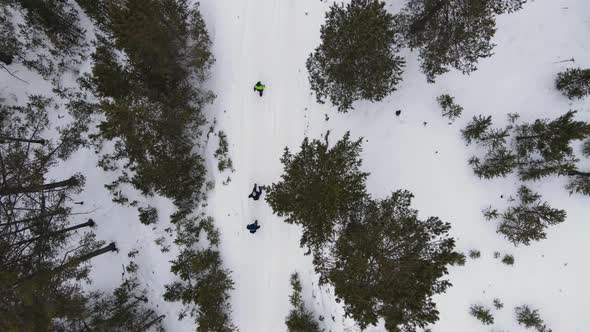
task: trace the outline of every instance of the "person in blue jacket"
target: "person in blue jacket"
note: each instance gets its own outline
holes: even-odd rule
[[[250,233],[254,234],[260,227],[257,220],[255,220],[255,222],[251,224],[249,224],[245,227],[250,231]]]

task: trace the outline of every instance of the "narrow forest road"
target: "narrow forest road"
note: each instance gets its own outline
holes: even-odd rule
[[[304,251],[299,246],[300,228],[285,223],[274,215],[263,196],[258,202],[247,198],[254,184],[268,185],[277,180],[282,172],[280,160],[285,147],[296,148],[306,134],[306,112],[313,98],[308,91],[307,72],[305,68],[310,35],[319,38],[319,26],[323,18],[324,4],[317,1],[285,0],[216,0],[202,3],[201,7],[210,30],[216,62],[212,74],[212,89],[218,96],[212,108],[217,124],[216,130],[224,130],[228,135],[230,155],[235,169],[234,173],[225,172],[216,178],[216,187],[209,197],[210,213],[215,219],[221,233],[221,248],[226,266],[231,269],[235,287],[231,300],[234,322],[242,332],[285,331],[284,321],[289,309],[290,273],[297,271],[301,274],[305,285],[311,287],[312,270],[311,257],[303,255]],[[250,234],[245,226],[257,219],[261,227],[256,234]],[[263,98],[252,90],[257,80],[266,85]],[[228,185],[221,184],[229,175],[232,179]],[[315,21],[309,16],[308,11],[316,12]]]

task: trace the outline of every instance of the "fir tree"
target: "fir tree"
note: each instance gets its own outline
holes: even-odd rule
[[[315,319],[312,312],[307,309],[301,297],[301,293],[302,289],[301,282],[297,273],[292,273],[291,278],[292,293],[290,296],[290,302],[293,308],[289,313],[285,321],[288,332],[321,332],[318,322]]]
[[[551,329],[547,328],[540,316],[538,309],[532,309],[527,305],[523,305],[515,308],[515,312],[517,317],[517,322],[521,325],[525,326],[527,328],[535,328],[539,332],[551,332]]]
[[[570,68],[564,72],[560,72],[557,76],[555,83],[557,89],[570,99],[580,99],[590,94],[590,69]]]
[[[436,98],[442,110],[442,115],[449,118],[449,120],[454,121],[461,116],[462,110],[463,112],[463,107],[459,105],[454,102],[454,97],[447,94],[443,94]]]
[[[584,194],[582,195],[590,196],[590,172],[582,172],[575,170],[568,172],[569,180],[568,185],[567,183],[566,189],[569,190],[570,194],[575,193]]]
[[[419,49],[419,56],[422,62],[421,67],[429,82],[434,82],[435,77],[447,72],[452,67],[466,74],[476,71],[478,59],[490,57],[494,46],[491,42],[496,30],[495,21],[495,15],[520,9],[525,1],[521,0],[480,0],[476,1],[454,0],[410,0],[401,14],[405,23],[406,29],[405,34],[409,47],[413,49]]]
[[[526,123],[515,127],[515,148],[520,160],[524,161],[519,173],[521,179],[526,180],[535,179],[551,174],[566,174],[574,168],[574,164],[577,160],[574,156],[570,142],[577,140],[583,140],[590,135],[590,124],[582,121],[573,121],[576,111],[570,111],[555,120],[539,119],[531,124]],[[539,159],[532,156],[537,154],[541,157]]]
[[[326,22],[321,28],[321,43],[309,57],[307,63],[311,88],[316,94],[318,102],[323,103],[327,97],[342,113],[352,108],[352,103],[357,100],[379,101],[395,90],[397,85],[401,80],[401,76],[404,60],[398,55],[400,43],[397,33],[397,24],[393,16],[386,11],[384,2],[375,0],[352,0],[351,4],[333,4],[326,15]]]
[[[335,294],[344,301],[345,313],[356,320],[362,329],[372,324],[376,324],[380,318],[384,319],[386,329],[390,331],[414,331],[438,320],[438,312],[432,299],[435,294],[443,293],[450,286],[450,282],[441,278],[448,273],[446,265],[456,261],[459,255],[454,252],[454,240],[448,236],[450,225],[433,216],[425,220],[418,219],[416,210],[410,208],[412,194],[407,191],[396,191],[391,196],[379,201],[369,201],[351,216],[335,245],[328,278],[334,286]]]
[[[494,322],[494,318],[489,309],[486,308],[481,305],[471,305],[469,311],[471,316],[475,317],[477,319],[485,325],[492,325]]]
[[[473,142],[479,142],[483,138],[485,134],[489,129],[492,124],[492,117],[490,116],[485,117],[481,115],[477,117],[474,116],[471,122],[467,125],[465,129],[461,130],[464,139],[466,140],[467,144],[471,144]]]
[[[566,213],[564,210],[554,209],[549,206],[547,202],[542,202],[539,194],[535,193],[525,186],[521,186],[517,193],[518,205],[510,207],[500,215],[501,221],[497,228],[497,232],[504,235],[509,241],[516,245],[520,244],[529,245],[531,241],[538,241],[546,238],[545,229],[549,226],[558,224],[564,221],[566,217]]]
[[[346,133],[343,138],[330,147],[326,136],[325,141],[304,139],[299,152],[294,155],[286,148],[281,161],[284,167],[284,173],[281,177],[281,181],[272,185],[268,190],[266,198],[273,210],[277,215],[286,217],[286,222],[303,225],[303,233],[301,245],[306,245],[315,250],[334,239],[336,227],[345,216],[356,209],[359,202],[366,198],[365,183],[368,174],[360,170],[361,139],[354,141],[350,141],[350,134]]]

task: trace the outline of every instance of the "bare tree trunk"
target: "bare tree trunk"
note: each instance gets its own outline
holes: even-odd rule
[[[157,317],[151,321],[142,326],[139,331],[146,331],[152,326],[160,321],[167,316],[163,315],[160,315],[162,316]]]
[[[586,177],[590,177],[590,172],[582,172],[575,170],[568,172],[569,177],[570,176],[577,176]]]
[[[118,250],[114,242],[102,248],[81,256],[72,259],[68,262],[49,271],[38,271],[18,280],[12,284],[13,287],[25,284],[25,283],[29,282],[39,276],[50,277],[61,273],[65,270],[69,268],[74,267],[82,263],[95,257],[106,253],[112,251]]]
[[[72,176],[72,177],[66,180],[45,184],[36,186],[24,187],[17,187],[13,188],[9,187],[0,189],[0,196],[17,194],[37,192],[55,189],[63,187],[70,187],[74,186],[79,185],[79,181],[76,177]]]
[[[87,222],[80,224],[67,228],[61,230],[48,233],[48,234],[29,239],[18,242],[14,244],[11,244],[11,248],[12,247],[24,244],[29,242],[33,242],[42,239],[46,239],[75,230],[80,228],[87,227],[91,227],[95,226],[95,222],[91,219],[90,218]]]
[[[22,142],[39,144],[43,145],[46,144],[47,141],[43,139],[29,139],[15,138],[7,136],[0,135],[0,143],[6,143],[6,141]]]

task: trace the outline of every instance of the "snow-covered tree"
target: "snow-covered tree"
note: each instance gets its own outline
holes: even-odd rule
[[[326,22],[321,28],[321,43],[310,56],[307,61],[307,66],[311,88],[316,94],[318,102],[323,103],[327,97],[342,113],[352,108],[352,103],[357,100],[380,101],[395,89],[400,80],[404,61],[398,54],[401,42],[397,33],[398,27],[394,16],[386,11],[384,2],[375,0],[353,0],[348,4],[340,4],[334,3],[326,15]]]
[[[544,323],[539,314],[539,310],[535,309],[531,309],[528,305],[524,305],[515,308],[515,312],[517,317],[517,322],[521,325],[525,326],[527,328],[535,328],[539,332],[551,332],[552,330],[548,328]]]

